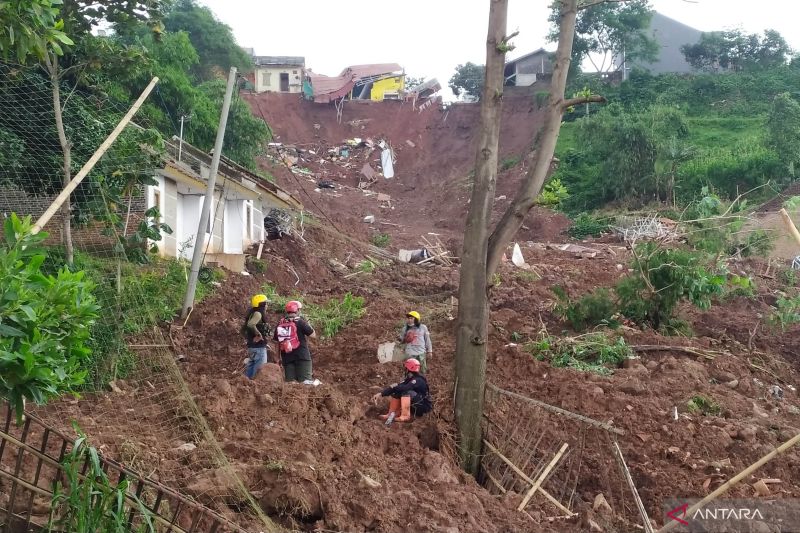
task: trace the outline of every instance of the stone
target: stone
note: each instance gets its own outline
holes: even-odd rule
[[[604,395],[605,391],[600,387],[599,386],[595,386],[590,390],[590,394],[594,396],[600,396]]]
[[[598,523],[591,519],[590,518],[588,522],[590,530],[590,531],[597,532],[603,532],[602,528]]]
[[[116,382],[117,381],[110,381],[108,385],[109,389],[114,393],[117,394],[121,394],[125,392],[120,388]]]
[[[771,491],[763,480],[760,480],[753,484],[753,487],[757,495],[763,497],[770,495]]]
[[[382,487],[381,483],[364,474],[359,472],[360,476],[359,485],[364,488],[375,490],[373,489],[378,489]]]
[[[274,398],[269,394],[260,394],[256,396],[256,400],[259,405],[263,407],[269,406],[274,404],[275,402]]]
[[[613,514],[613,510],[607,501],[603,493],[598,493],[595,497],[592,508],[592,510],[601,514]]]
[[[188,442],[180,445],[174,448],[174,451],[182,453],[189,453],[195,450],[197,447],[194,443]]]
[[[619,386],[619,391],[628,394],[636,396],[636,395],[640,395],[646,392],[645,387],[640,383],[634,381],[630,381]]]
[[[639,368],[643,367],[641,360],[637,357],[629,357],[624,360],[622,365],[624,369]]]
[[[219,393],[223,395],[230,396],[233,394],[231,384],[227,380],[223,379],[219,379],[215,381],[215,387]]]
[[[218,500],[229,501],[238,501],[244,497],[240,482],[235,472],[229,468],[221,467],[216,469],[202,472],[189,481],[185,489],[186,493],[194,497],[204,504],[208,505]]]
[[[756,440],[757,431],[755,427],[749,426],[744,428],[743,428],[738,431],[737,438],[746,442],[752,442]]]
[[[650,371],[652,371],[656,369],[659,365],[658,361],[653,360],[646,362],[645,367]]]
[[[788,413],[796,416],[800,416],[800,408],[799,408],[795,406],[791,405],[786,408]]]
[[[284,374],[280,365],[273,363],[265,363],[259,370],[256,376],[256,381],[263,383],[281,384],[284,380]]]
[[[721,383],[727,383],[732,381],[737,380],[736,375],[728,371],[723,370],[715,368],[711,368],[709,373],[711,377]]]
[[[739,384],[739,380],[735,379],[725,383],[726,386],[732,389],[736,389],[737,388]]]

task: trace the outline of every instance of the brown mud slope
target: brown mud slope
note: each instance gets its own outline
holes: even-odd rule
[[[272,128],[277,142],[304,150],[295,168],[309,173],[292,172],[272,153],[261,160],[263,169],[276,177],[279,183],[295,193],[310,211],[350,233],[365,237],[382,232],[393,236],[393,246],[416,246],[420,233],[437,232],[444,241],[452,239],[459,244],[467,209],[479,119],[479,106],[475,104],[455,104],[445,110],[432,106],[422,110],[412,108],[411,104],[398,102],[345,102],[340,124],[333,106],[307,102],[294,95],[263,93],[245,96],[254,112],[263,117]],[[495,218],[508,206],[528,163],[522,159],[540,126],[542,115],[532,94],[504,96],[499,160],[502,170],[498,178]],[[354,149],[349,158],[333,161],[326,157],[329,148],[345,146],[345,140],[354,138],[384,140],[390,143],[396,156],[395,177],[390,179],[379,178],[368,192],[388,194],[391,198],[390,203],[382,203],[357,188],[362,166],[366,162],[380,172],[380,149]],[[569,225],[566,217],[542,210],[534,209],[520,235],[520,239],[555,239]],[[335,182],[337,189],[315,191],[316,185],[322,179]],[[362,223],[362,217],[374,214],[378,222],[372,227]]]

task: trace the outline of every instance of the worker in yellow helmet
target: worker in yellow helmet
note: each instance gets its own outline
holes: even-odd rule
[[[257,294],[251,298],[251,307],[246,316],[241,331],[247,341],[247,348],[248,356],[245,362],[245,374],[250,380],[254,379],[260,368],[268,362],[268,340],[270,336],[270,329],[266,319],[266,306],[268,302],[266,295],[262,294]]]
[[[421,366],[420,373],[425,374],[427,371],[427,360],[432,354],[432,345],[429,331],[426,325],[421,323],[421,315],[416,311],[409,311],[406,315],[406,323],[399,337],[400,342],[404,345],[405,359],[413,358],[418,360]]]

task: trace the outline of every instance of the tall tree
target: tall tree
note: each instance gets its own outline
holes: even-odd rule
[[[794,177],[800,165],[800,104],[788,93],[781,93],[774,98],[767,121],[768,143],[778,154],[790,175]]]
[[[484,66],[475,64],[470,62],[464,64],[460,64],[455,68],[455,72],[449,81],[449,86],[455,95],[460,97],[469,96],[480,99],[484,83]]]
[[[648,32],[653,13],[648,0],[631,0],[620,2],[586,2],[587,7],[581,9],[577,17],[572,53],[572,68],[578,68],[584,59],[589,59],[597,72],[619,71],[623,67],[624,63],[637,60],[651,61],[655,59],[658,49],[657,43]],[[554,2],[549,19],[551,23],[550,41],[557,41],[560,37],[561,14],[558,2]]]
[[[557,0],[555,4],[559,10],[559,35],[551,86],[543,124],[538,133],[532,156],[532,163],[521,182],[517,194],[497,224],[489,239],[487,256],[486,283],[495,272],[508,245],[521,226],[525,217],[534,205],[544,182],[549,172],[559,134],[564,112],[573,106],[588,102],[605,102],[603,97],[590,94],[585,94],[565,100],[565,90],[572,54],[572,48],[578,9],[578,0]],[[581,2],[581,8],[590,8],[597,5],[597,1],[590,1]]]
[[[246,72],[252,65],[251,58],[236,42],[230,27],[219,21],[211,10],[207,7],[198,5],[194,0],[178,0],[164,16],[164,25],[166,30],[171,32],[186,31],[200,60],[194,67],[194,72],[198,78],[205,81],[226,76],[231,67],[235,66],[241,71]]]
[[[498,150],[500,126],[501,101],[503,92],[505,54],[510,48],[506,31],[508,0],[490,0],[489,24],[486,45],[487,58],[481,103],[480,134],[475,164],[475,175],[464,237],[459,289],[458,325],[456,343],[456,394],[455,411],[459,434],[458,445],[463,468],[474,475],[478,472],[482,444],[481,431],[486,364],[486,345],[488,338],[488,296],[486,251],[498,169]]]
[[[682,46],[681,51],[686,59],[694,68],[712,72],[722,70],[737,71],[770,68],[785,64],[792,52],[788,44],[778,31],[772,30],[766,30],[763,36],[756,34],[746,34],[739,29],[724,31],[703,33],[699,42]]]

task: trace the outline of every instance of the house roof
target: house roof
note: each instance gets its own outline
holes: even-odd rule
[[[523,60],[535,55],[542,53],[550,53],[543,47],[529,53],[506,62],[506,66],[511,65],[521,60]]]
[[[253,61],[256,66],[292,66],[305,67],[305,58],[301,56],[254,56]]]
[[[400,64],[392,63],[374,64],[357,65],[346,67],[339,76],[332,77],[314,73],[310,70],[306,70],[306,77],[311,85],[314,101],[320,103],[327,103],[343,97],[348,94],[359,80],[391,75],[399,75],[403,70]]]
[[[235,162],[221,155],[219,167],[219,177],[232,183],[238,188],[258,194],[256,188],[260,190],[278,204],[284,207],[297,210],[303,210],[303,204],[297,199],[279,186],[252,172]],[[210,167],[213,156],[184,141],[181,150],[181,162],[177,161],[178,145],[169,142],[165,143],[166,151],[170,158],[168,162],[172,167],[187,169],[194,179],[200,176],[200,164]],[[172,141],[178,141],[177,137],[173,136]]]

